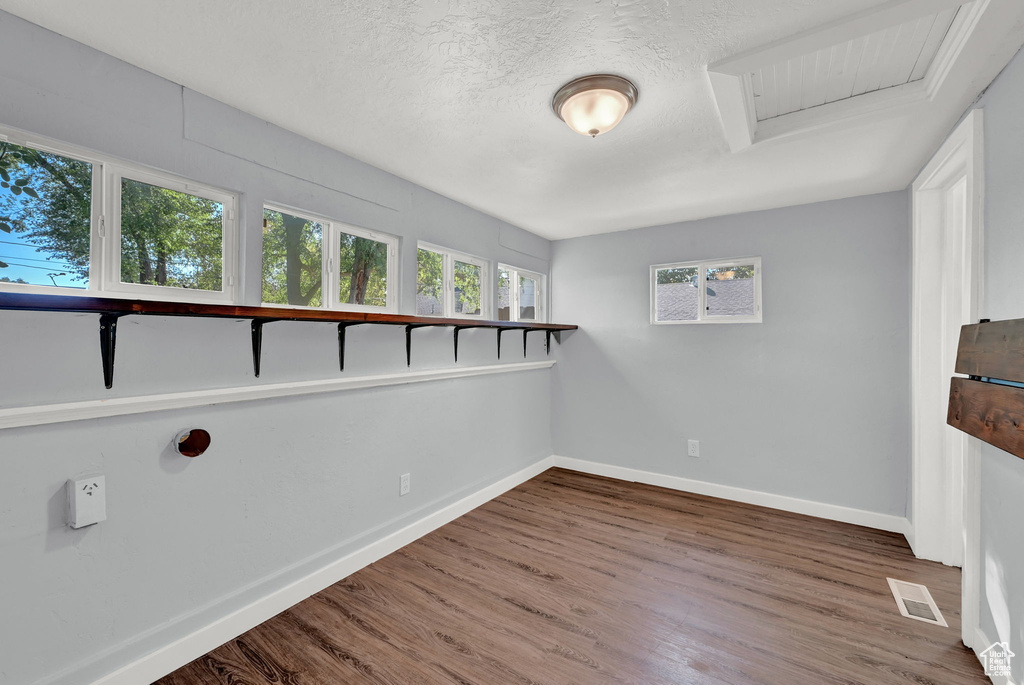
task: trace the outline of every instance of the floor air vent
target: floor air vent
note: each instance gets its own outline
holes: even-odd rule
[[[926,586],[919,584],[887,578],[891,590],[897,605],[902,616],[913,619],[944,627],[948,626]]]

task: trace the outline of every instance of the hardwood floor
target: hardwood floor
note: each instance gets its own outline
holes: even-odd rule
[[[310,598],[159,681],[160,685],[241,684],[527,684],[682,683],[700,685],[761,683],[766,685],[903,683],[945,685],[988,682],[976,658],[959,641],[960,571],[915,559],[901,535],[648,486],[552,469]],[[900,617],[885,576],[927,584],[951,627],[942,628]]]

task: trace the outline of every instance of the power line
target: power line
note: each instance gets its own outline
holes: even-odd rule
[[[38,247],[36,244],[10,241],[0,240],[0,244],[6,244],[18,246],[23,247]]]
[[[31,268],[46,271],[54,271],[54,269],[43,267],[24,264],[20,264],[13,262],[7,262],[8,266],[16,266],[24,268]]]
[[[0,259],[13,259],[17,260],[38,262],[55,264],[65,266],[69,266],[74,268],[74,265],[68,262],[62,262],[50,259],[39,259],[31,258],[15,255],[0,255]]]
[[[32,244],[28,243],[23,243],[10,241],[6,241],[0,240],[0,243],[21,246],[30,247],[34,246]]]

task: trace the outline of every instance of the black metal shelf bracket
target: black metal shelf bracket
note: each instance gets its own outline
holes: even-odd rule
[[[460,331],[466,329],[470,328],[474,328],[474,326],[455,326],[453,332],[453,340],[454,360],[456,364],[458,361],[458,355],[459,335]]]
[[[338,324],[339,365],[340,371],[344,372],[345,364],[346,331],[348,327],[361,324],[358,322],[342,322]]]
[[[510,330],[523,331],[524,357],[528,352],[528,332],[535,330],[544,330],[546,351],[550,354],[551,338],[554,332],[556,341],[560,342],[560,331],[577,330],[576,325],[486,320],[474,318],[413,316],[387,313],[371,314],[330,310],[314,311],[307,308],[287,308],[169,302],[156,300],[127,300],[120,298],[88,297],[0,292],[0,311],[74,312],[99,316],[101,361],[105,388],[112,389],[113,383],[118,319],[125,316],[148,316],[214,318],[250,321],[253,374],[258,378],[261,372],[263,327],[266,323],[282,321],[328,322],[338,324],[338,362],[341,373],[345,371],[346,338],[348,326],[367,324],[405,327],[407,366],[411,366],[411,330],[422,327],[454,328],[453,353],[457,364],[460,332],[468,328],[495,329],[498,359],[501,353],[501,333]]]
[[[500,361],[501,355],[501,337],[503,332],[511,330],[517,330],[519,327],[499,327],[495,330],[497,330],[496,341],[497,339],[497,357]]]
[[[550,354],[551,343],[552,331],[550,330],[546,330],[545,341],[545,346],[546,354]]]
[[[407,362],[407,366],[411,366],[411,331],[416,328],[428,326],[428,324],[409,324],[405,326],[406,350]]]
[[[122,314],[110,313],[105,313],[100,315],[100,344],[104,383],[107,389],[112,389],[115,356],[117,320]]]
[[[261,364],[262,340],[263,324],[275,321],[275,319],[255,318],[251,320],[252,351],[254,375],[258,378],[260,376]]]

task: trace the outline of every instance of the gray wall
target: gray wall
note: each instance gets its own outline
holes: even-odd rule
[[[24,685],[57,675],[60,683],[82,683],[166,643],[550,453],[550,371],[529,372],[0,431],[0,679],[0,683]],[[414,311],[416,238],[546,272],[549,242],[8,15],[0,12],[0,122],[240,192],[249,304],[259,301],[261,203],[273,200],[402,237],[402,312]],[[0,407],[320,378],[336,378],[336,328],[325,324],[276,323],[265,327],[263,376],[252,379],[247,321],[129,318],[121,321],[114,391],[102,390],[95,316],[0,312]],[[405,371],[403,331],[365,326],[350,329],[347,375]],[[63,482],[94,471],[107,475],[109,520],[77,532],[63,525]],[[452,366],[450,330],[415,330],[413,369]],[[215,443],[206,455],[193,461],[171,455],[168,443],[177,430],[193,424],[210,429]],[[465,331],[459,366],[494,363],[494,332]],[[412,494],[398,499],[398,476],[412,472]],[[542,338],[532,337],[530,358],[543,359]]]
[[[982,316],[993,320],[1024,318],[1024,158],[1024,53],[1018,53],[990,88],[979,104],[984,108],[985,144],[985,277]],[[1015,683],[1024,681],[1024,538],[1020,525],[1024,518],[1024,461],[984,443],[981,447],[981,557],[979,561],[982,577],[980,623],[982,629],[991,640],[1009,641],[1015,654],[1013,674]]]
[[[570,317],[582,327],[563,344],[553,377],[554,445],[556,454],[902,516],[906,511],[909,453],[910,228],[908,193],[899,192],[555,242],[552,255],[553,317]],[[747,256],[763,257],[763,324],[650,325],[649,265],[661,263]],[[700,440],[701,458],[686,457],[687,438]]]

